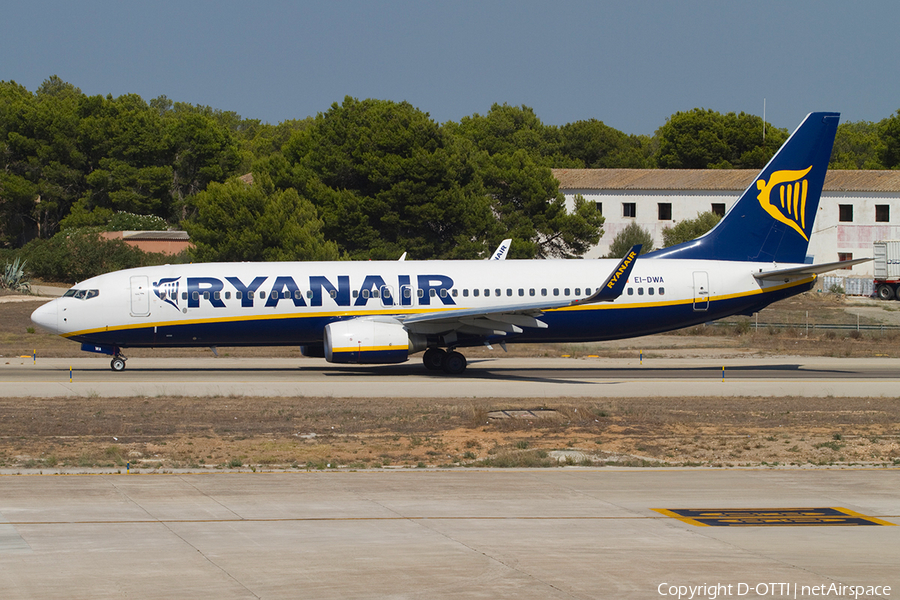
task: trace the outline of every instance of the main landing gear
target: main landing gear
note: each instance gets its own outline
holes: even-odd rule
[[[460,353],[454,350],[446,351],[440,348],[433,347],[427,349],[423,356],[423,362],[426,368],[430,370],[443,370],[446,374],[455,375],[461,374],[465,369],[467,364],[465,357]]]
[[[110,362],[110,366],[113,371],[120,372],[125,369],[126,365],[127,358],[123,355],[117,352],[114,357]]]

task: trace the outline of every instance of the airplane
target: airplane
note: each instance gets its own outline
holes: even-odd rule
[[[154,266],[109,273],[80,282],[60,297],[36,309],[31,318],[37,325],[82,344],[82,350],[112,355],[110,366],[115,372],[125,369],[124,348],[298,345],[304,355],[344,364],[399,364],[420,351],[425,368],[453,375],[463,373],[467,364],[461,348],[511,343],[591,342],[642,336],[684,328],[733,315],[751,315],[771,303],[811,289],[818,274],[870,259],[813,265],[806,255],[840,113],[810,112],[716,227],[697,239],[638,257],[640,247],[632,248],[622,260],[515,260],[215,263]]]

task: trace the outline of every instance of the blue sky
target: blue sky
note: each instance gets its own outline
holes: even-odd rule
[[[440,122],[486,113],[494,102],[531,106],[544,123],[556,125],[593,118],[628,133],[651,134],[673,113],[697,107],[762,115],[764,98],[768,122],[792,130],[810,110],[842,111],[844,121],[880,120],[900,109],[900,3],[894,1],[850,2],[834,1],[557,1],[258,1],[55,1],[3,2],[0,36],[0,80],[13,80],[32,91],[54,73],[91,95],[136,93],[148,100],[164,94],[172,100],[207,105],[272,123],[318,114],[346,96],[408,101]]]

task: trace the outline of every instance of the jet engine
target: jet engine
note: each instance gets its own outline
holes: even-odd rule
[[[408,355],[423,350],[426,346],[425,336],[411,333],[397,320],[352,319],[352,320],[331,323],[324,328],[324,344],[325,358],[328,362],[339,363],[370,364],[399,363],[408,360]]]

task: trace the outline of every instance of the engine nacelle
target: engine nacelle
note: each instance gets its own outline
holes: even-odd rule
[[[405,362],[410,354],[423,350],[427,344],[424,336],[412,334],[406,330],[400,322],[395,320],[385,321],[365,319],[355,319],[346,321],[335,322],[326,326],[324,332],[324,342],[325,358],[329,363],[380,364]]]

